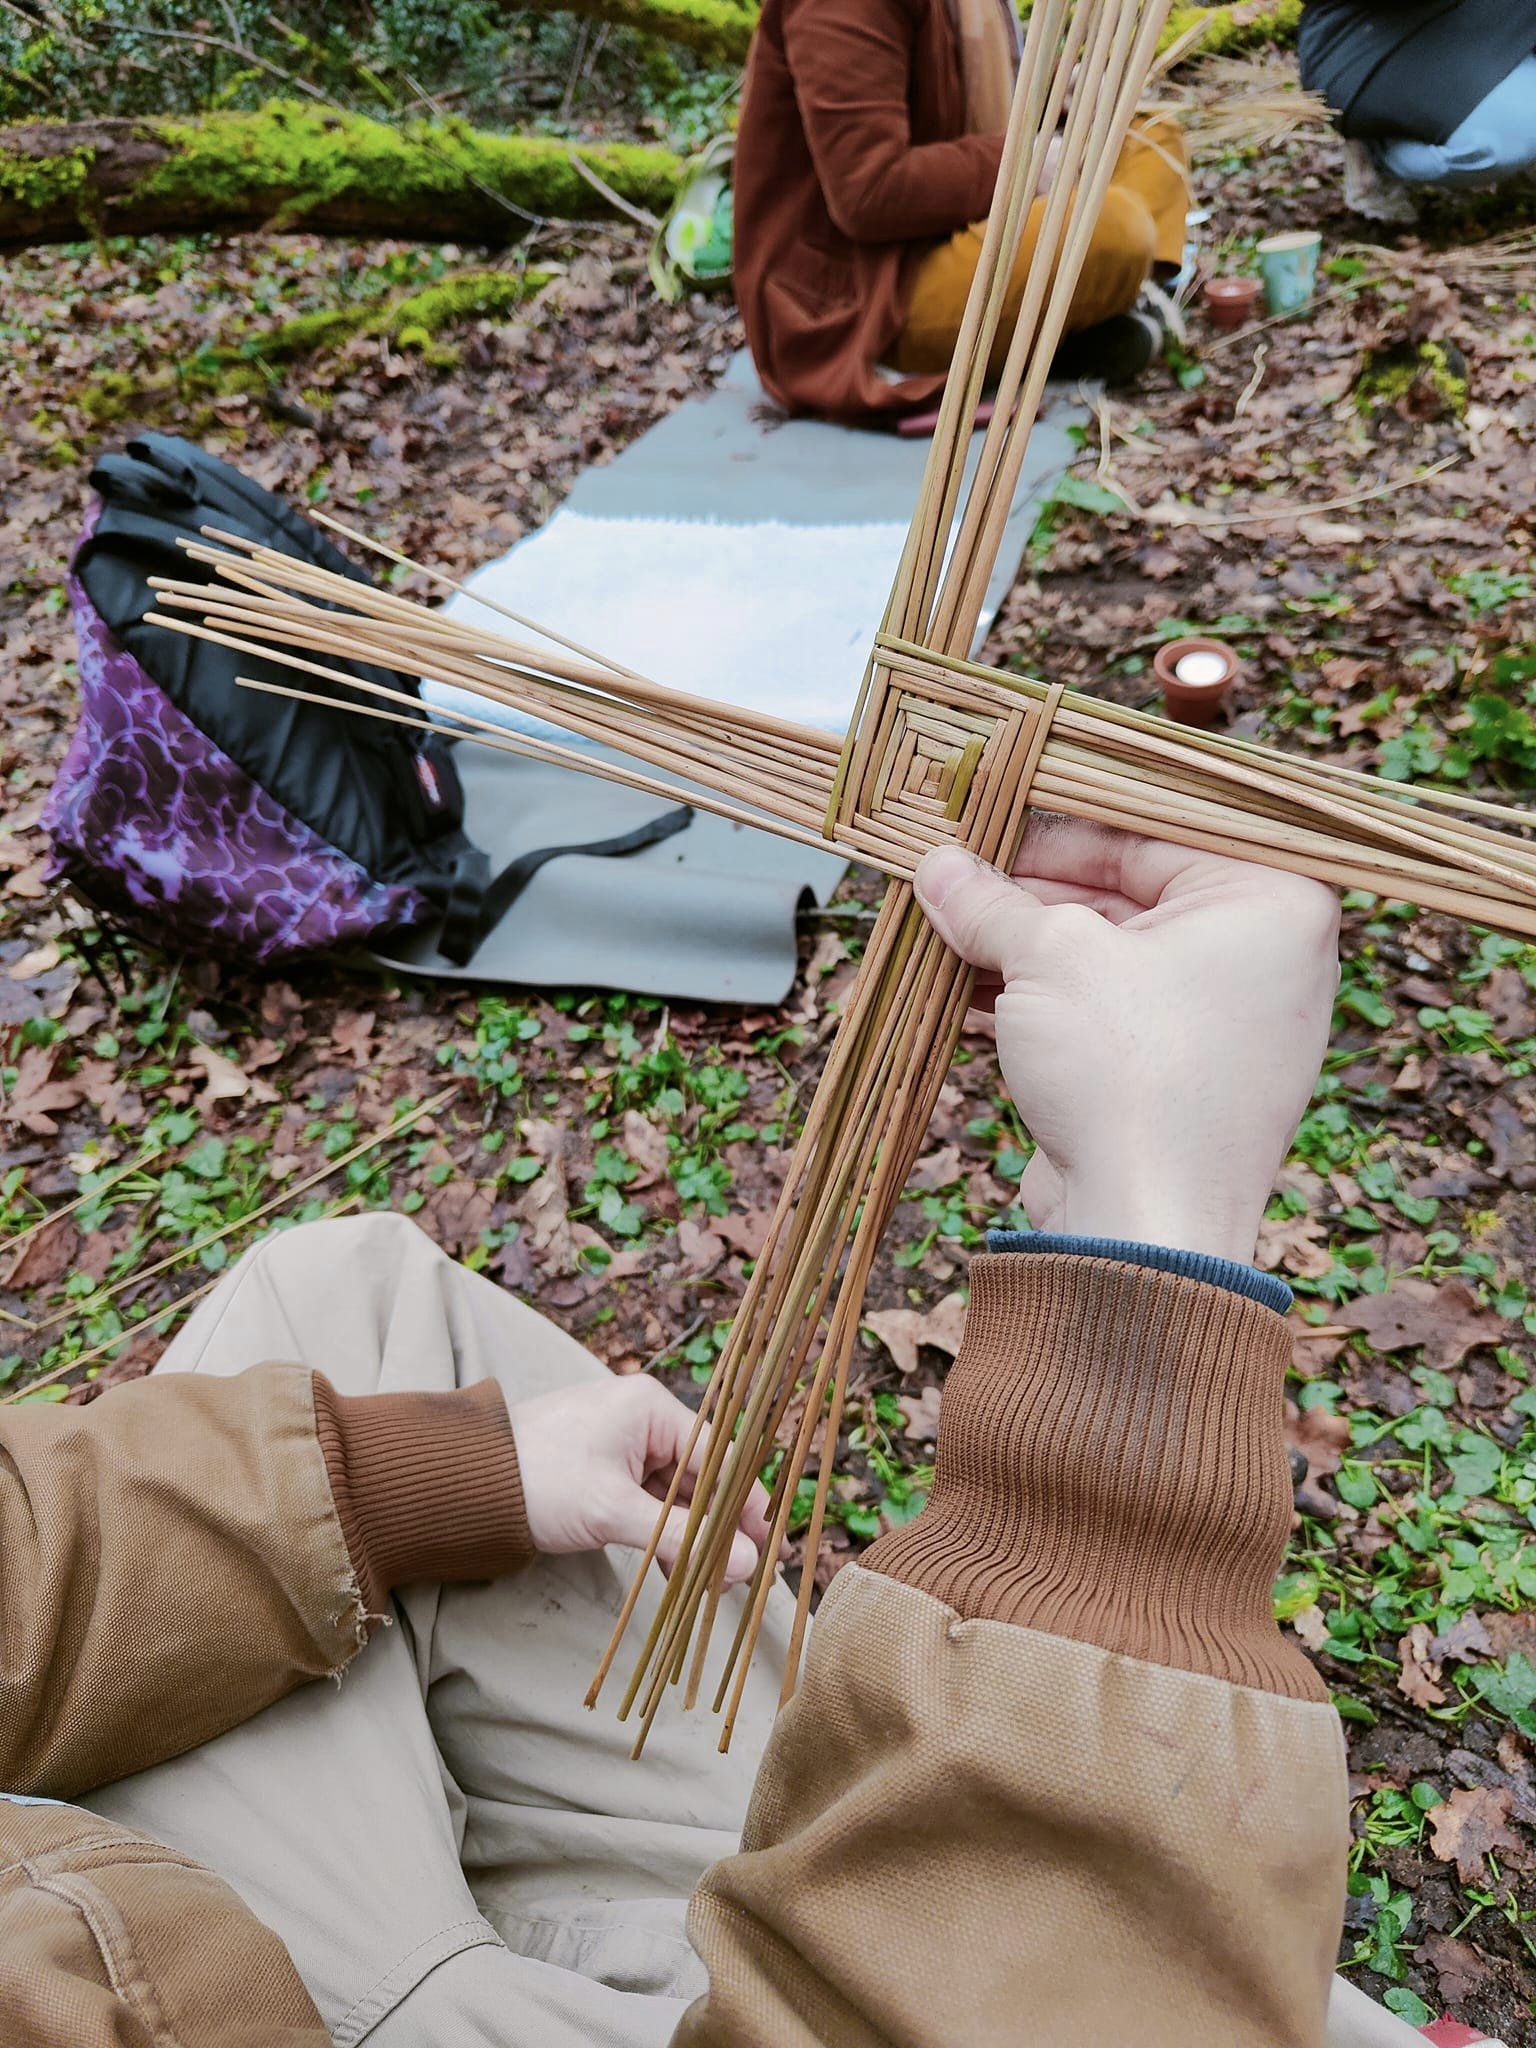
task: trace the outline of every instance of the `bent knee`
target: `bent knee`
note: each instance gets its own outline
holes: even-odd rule
[[[1152,269],[1156,251],[1156,227],[1151,212],[1138,194],[1113,186],[1107,192],[1073,297],[1069,325],[1076,330],[1130,310]]]
[[[421,1262],[441,1261],[447,1256],[413,1220],[398,1211],[382,1210],[349,1216],[322,1218],[271,1231],[250,1250],[251,1262],[267,1269],[325,1271],[341,1287],[351,1273],[396,1274]]]

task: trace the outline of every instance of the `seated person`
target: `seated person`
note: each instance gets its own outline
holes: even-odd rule
[[[1397,183],[1457,187],[1493,184],[1536,166],[1536,0],[1307,0],[1297,36],[1302,82],[1334,110],[1341,133],[1355,148],[1348,189],[1351,204],[1374,213],[1363,155],[1377,172]],[[1401,205],[1383,217],[1412,217]]]
[[[749,58],[735,157],[735,281],[749,343],[763,386],[786,410],[850,419],[892,419],[932,404],[953,354],[995,184],[1018,57],[1018,24],[1009,0],[766,0]],[[1188,198],[1182,137],[1174,123],[1141,123],[1127,142],[1104,202],[1070,312],[1071,372],[1125,379],[1145,366],[1161,342],[1161,324],[1131,311],[1155,268],[1173,275],[1181,261]],[[1015,270],[1015,292],[991,368],[999,371],[1045,203],[1040,199],[1029,217]]]
[[[1021,1192],[1054,1237],[1006,1239],[972,1265],[970,1326],[944,1391],[931,1504],[840,1573],[814,1622],[801,1690],[774,1724],[791,1593],[777,1582],[734,1751],[718,1758],[714,1717],[666,1710],[638,1766],[610,1698],[580,1706],[692,1414],[652,1378],[615,1379],[568,1335],[442,1254],[406,1220],[382,1215],[288,1229],[250,1251],[195,1314],[152,1376],[83,1405],[0,1408],[0,2042],[16,2048],[516,2048],[1005,2048],[1132,2043],[1158,2048],[1383,2048],[1414,2033],[1332,1978],[1349,1848],[1343,1746],[1324,1682],[1274,1623],[1270,1596],[1291,1513],[1280,1401],[1291,1351],[1283,1284],[1243,1263],[1325,1047],[1336,977],[1334,900],[1309,881],[1058,821],[1036,821],[1014,882],[952,849],[928,856],[917,888],[943,936],[994,977],[1003,1073],[1039,1143]],[[762,1495],[750,1505],[729,1564],[741,1581],[766,1533]]]

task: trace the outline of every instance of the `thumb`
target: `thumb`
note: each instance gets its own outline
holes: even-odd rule
[[[644,1551],[654,1531],[659,1502],[641,1487],[626,1488],[623,1500],[616,1502],[609,1516],[605,1540]],[[670,1572],[679,1555],[690,1513],[689,1507],[678,1503],[668,1512],[656,1554],[663,1571]],[[750,1578],[757,1567],[759,1549],[749,1536],[739,1530],[733,1534],[725,1581],[729,1587]]]
[[[960,847],[951,845],[929,850],[915,872],[915,894],[939,936],[971,966],[999,974],[1005,982],[1025,973],[1034,944],[1039,898]]]

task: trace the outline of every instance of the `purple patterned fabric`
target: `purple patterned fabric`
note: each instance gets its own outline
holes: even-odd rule
[[[52,840],[52,877],[73,880],[93,902],[141,929],[156,944],[219,952],[258,964],[335,947],[420,920],[429,907],[417,889],[374,882],[362,868],[288,813],[170,701],[110,633],[73,575],[67,586],[80,640],[80,717],[45,808],[43,823]]]

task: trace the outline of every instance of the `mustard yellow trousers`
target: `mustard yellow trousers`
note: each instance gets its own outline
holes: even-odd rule
[[[1154,266],[1181,262],[1189,197],[1186,150],[1178,123],[1164,117],[1137,122],[1128,137],[1107,190],[1069,310],[1067,331],[1078,331],[1131,308]],[[958,338],[966,299],[980,259],[985,224],[977,221],[932,248],[917,268],[905,321],[892,360],[903,374],[940,373],[948,367]],[[1032,205],[1014,264],[1005,311],[988,369],[991,380],[999,374],[1016,324],[1028,271],[1044,217],[1047,200],[1038,197]]]

